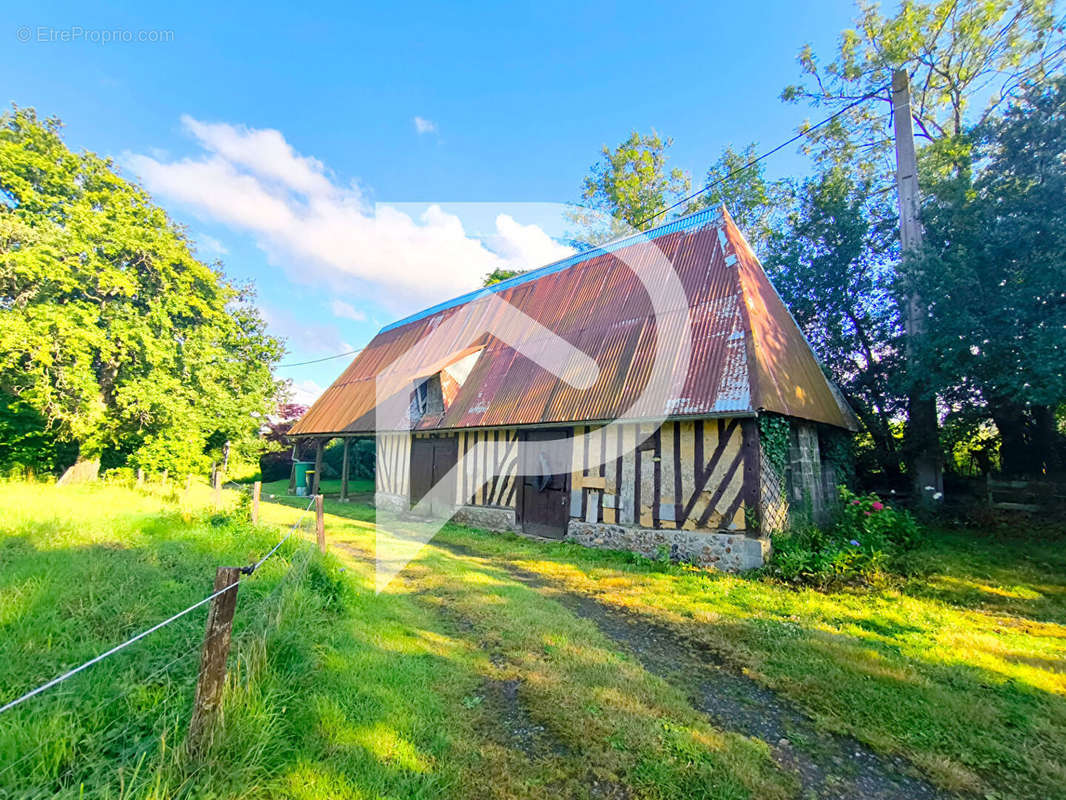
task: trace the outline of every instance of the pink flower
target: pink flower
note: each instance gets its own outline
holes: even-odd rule
[[[852,501],[852,505],[859,505],[861,501],[857,500],[857,499]]]
[[[875,510],[882,510],[884,507],[883,503],[879,502],[880,501],[876,501],[872,503],[872,508]]]
[[[865,511],[864,514],[866,516],[870,516],[871,514],[871,512],[869,511]]]

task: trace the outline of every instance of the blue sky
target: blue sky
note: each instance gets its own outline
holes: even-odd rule
[[[674,3],[656,8],[646,3],[305,4],[112,3],[86,10],[84,2],[19,4],[0,30],[0,84],[5,100],[62,118],[68,145],[114,157],[126,175],[140,179],[177,222],[187,225],[203,259],[221,259],[233,279],[254,281],[272,330],[287,339],[292,363],[363,345],[385,322],[469,289],[495,263],[536,265],[563,255],[548,218],[555,204],[577,201],[581,179],[604,144],[615,145],[633,129],[673,136],[672,163],[689,171],[697,183],[725,145],[757,141],[766,149],[789,137],[803,118],[819,119],[823,112],[780,103],[780,89],[799,77],[795,54],[808,41],[827,59],[855,12],[851,2]],[[280,370],[308,396],[340,374],[346,359]],[[804,174],[807,160],[791,151],[775,155],[766,166],[773,175]],[[107,35],[141,35],[166,41],[99,41]]]

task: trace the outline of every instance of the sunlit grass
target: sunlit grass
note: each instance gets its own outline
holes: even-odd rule
[[[193,614],[114,661],[105,662],[40,703],[28,703],[0,723],[0,771],[0,797],[220,797],[239,796],[428,798],[590,796],[595,782],[636,798],[785,798],[795,781],[774,766],[764,745],[716,730],[690,708],[682,694],[619,653],[589,624],[488,564],[429,548],[400,581],[381,594],[374,592],[372,510],[339,505],[348,516],[327,515],[328,558],[313,555],[313,533],[301,530],[239,593],[236,632],[300,557],[312,557],[307,577],[284,591],[285,611],[266,635],[240,639],[231,659],[223,725],[205,761],[192,760],[181,749],[189,714],[204,614]],[[254,561],[303,514],[303,504],[263,504],[260,527],[241,522],[237,492],[225,491],[218,514],[212,489],[201,484],[185,489],[2,485],[0,501],[16,511],[0,529],[0,685],[5,700],[207,594],[216,564]],[[503,709],[491,700],[493,684],[518,679],[517,712],[544,729],[535,753],[507,737]],[[160,670],[181,647],[192,654],[185,662]]]
[[[628,556],[448,526],[439,538],[497,558],[616,607],[672,626],[679,634],[710,647],[729,663],[792,699],[826,729],[850,734],[884,751],[904,755],[945,788],[966,792],[1002,792],[1045,797],[1066,796],[1066,552],[1060,539],[1043,536],[1003,538],[971,532],[933,532],[922,554],[921,576],[877,588],[826,593],[788,587],[775,582],[646,563]],[[333,513],[365,518],[366,508],[329,504]],[[364,523],[337,519],[337,525],[352,524],[356,539],[370,532]],[[465,579],[467,585],[485,581],[484,572]],[[360,546],[372,553],[372,544],[362,538]],[[491,607],[483,591],[479,603]]]
[[[672,630],[793,701],[826,729],[852,734],[875,748],[904,755],[945,788],[981,795],[1063,797],[1066,773],[1066,558],[1061,540],[939,532],[920,553],[919,576],[872,589],[821,593],[754,578],[659,565],[619,554],[448,527],[438,539],[470,548],[464,556],[432,545],[380,595],[374,591],[374,509],[327,500],[327,558],[314,555],[309,525],[239,591],[237,628],[247,624],[298,558],[312,556],[306,579],[284,592],[284,613],[268,635],[242,638],[232,658],[223,732],[206,763],[190,763],[182,753],[204,615],[196,614],[46,696],[0,718],[0,797],[104,797],[243,796],[424,798],[589,796],[593,783],[638,797],[788,797],[798,789],[795,779],[775,766],[767,743],[723,732],[692,709],[683,691],[647,672],[586,620],[507,573],[507,563]],[[57,487],[0,483],[0,701],[8,699],[207,594],[217,564],[245,564],[262,555],[304,512],[305,498],[263,502],[260,527],[241,522],[239,493],[226,490],[219,514],[211,487],[181,482],[167,487]],[[509,735],[508,714],[536,733]],[[175,667],[158,672],[183,647],[193,655]],[[4,769],[38,746],[40,750],[5,773]],[[501,699],[500,686],[514,686],[514,697]]]
[[[960,544],[954,533],[935,534],[927,567],[933,575],[875,589],[828,593],[792,588],[769,581],[635,562],[627,556],[589,551],[570,545],[545,545],[510,536],[489,536],[449,527],[445,538],[506,560],[568,588],[593,595],[603,602],[672,626],[682,635],[697,640],[763,683],[786,694],[828,729],[849,733],[881,749],[906,755],[946,788],[971,791],[1000,790],[1045,797],[1064,796],[1066,783],[1066,560],[1060,542],[988,540],[984,555],[972,537]]]

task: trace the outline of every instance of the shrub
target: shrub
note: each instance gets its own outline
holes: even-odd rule
[[[292,467],[291,451],[286,450],[263,453],[259,459],[259,464],[261,479],[265,482],[289,479]]]
[[[766,573],[784,580],[826,588],[836,584],[874,581],[884,577],[891,561],[905,551],[915,548],[920,543],[920,528],[908,512],[890,508],[875,495],[857,496],[841,486],[841,504],[835,522],[826,529],[810,526],[799,527],[773,536],[773,554]]]
[[[907,511],[890,508],[875,494],[860,496],[854,494],[844,487],[840,487],[841,505],[834,529],[840,537],[867,542],[886,543],[902,550],[914,549],[920,542],[920,528],[912,516]]]

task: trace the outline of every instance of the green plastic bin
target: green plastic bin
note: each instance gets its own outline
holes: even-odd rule
[[[294,461],[293,466],[295,474],[295,481],[294,483],[296,494],[300,496],[305,496],[309,494],[308,475],[309,472],[313,474],[314,470],[314,462],[300,461]]]

